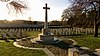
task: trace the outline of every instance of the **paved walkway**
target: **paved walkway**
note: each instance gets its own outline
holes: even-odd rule
[[[37,50],[42,50],[49,56],[55,56],[46,48],[31,48],[23,46],[17,44],[17,42],[14,42],[13,45],[20,48],[30,49]]]

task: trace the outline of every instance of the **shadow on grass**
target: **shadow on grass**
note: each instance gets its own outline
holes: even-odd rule
[[[63,41],[58,42],[60,43],[50,44],[46,44],[44,45],[49,45],[60,48],[61,49],[67,50],[72,47],[69,46],[71,45]]]
[[[51,35],[54,36],[82,36],[84,34],[72,34],[70,35]]]
[[[16,38],[7,38],[3,39],[5,38],[0,38],[0,40],[5,40],[7,42],[11,42],[8,40],[11,40],[16,41]],[[17,38],[17,39],[21,39],[22,38]]]

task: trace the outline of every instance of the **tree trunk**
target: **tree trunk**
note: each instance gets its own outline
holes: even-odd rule
[[[95,4],[92,2],[91,4],[93,5],[95,14],[93,15],[95,16],[94,21],[94,37],[98,37],[98,20],[100,19],[97,18],[98,14],[96,10],[97,10]]]
[[[94,24],[94,37],[98,37],[98,26],[97,21],[99,20],[95,19]]]

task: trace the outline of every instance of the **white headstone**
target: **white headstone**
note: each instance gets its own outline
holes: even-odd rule
[[[2,35],[3,40],[4,39],[6,39],[6,34],[4,32]]]
[[[68,51],[68,56],[79,56],[79,50],[78,50],[75,48],[69,48]]]

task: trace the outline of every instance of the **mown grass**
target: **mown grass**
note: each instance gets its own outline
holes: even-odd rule
[[[13,41],[7,42],[4,41],[5,40],[0,40],[1,41],[2,41],[4,42],[0,42],[0,56],[48,56],[41,50],[32,50],[26,49],[18,48],[13,45]],[[30,31],[26,33],[28,34],[27,35],[32,36],[36,36],[41,32],[35,31],[36,32]],[[11,38],[9,37],[7,36],[7,38]],[[1,35],[0,38],[2,38]]]
[[[10,42],[4,42],[0,43],[0,56],[47,56],[43,51],[39,50],[30,50],[18,48],[14,46],[13,47],[13,42],[12,41]],[[90,48],[92,50],[99,48],[100,48],[100,34],[99,37],[93,37],[93,35],[89,35],[83,34],[82,35],[72,36],[60,36],[65,38],[68,39],[66,38],[71,38],[75,40],[78,44],[78,46],[84,46]],[[26,33],[30,36],[34,36],[37,37],[39,33],[42,33],[38,31],[29,31]],[[62,40],[63,40],[63,39],[62,38]]]
[[[90,48],[92,50],[99,48],[100,48],[100,35],[97,37],[93,37],[93,35],[89,35],[83,34],[82,35],[70,36],[64,36],[67,40],[67,38],[71,38],[75,40],[78,44],[78,46],[82,46]],[[30,33],[29,31],[29,34],[34,36],[38,36],[39,33],[42,33],[37,31],[35,32],[31,31]]]
[[[71,38],[75,40],[78,44],[80,46],[82,46],[90,48],[92,50],[99,48],[100,48],[100,36],[98,37],[93,37],[93,35],[84,35],[80,36],[66,36],[67,38]]]
[[[26,33],[30,36],[33,36],[38,37],[38,34],[42,33],[39,31],[29,31]]]
[[[13,41],[9,41],[11,42],[4,42],[0,43],[0,56],[48,56],[41,50],[32,50],[26,49],[18,48],[14,46],[13,45]],[[0,39],[0,41],[1,41],[1,40]]]

